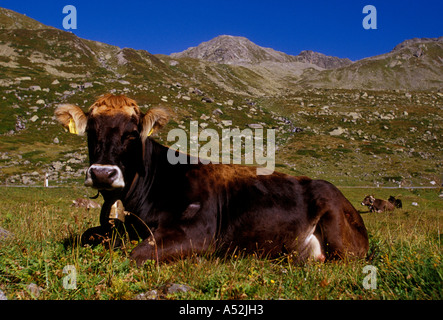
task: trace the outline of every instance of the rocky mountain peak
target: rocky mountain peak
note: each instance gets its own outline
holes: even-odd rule
[[[325,69],[333,69],[338,68],[352,64],[351,60],[347,58],[340,58],[326,55],[321,53],[309,50],[305,50],[300,52],[300,53],[297,57],[299,62],[305,62],[313,64]]]
[[[261,47],[244,37],[226,35],[222,35],[202,43],[196,47],[192,47],[182,52],[170,54],[174,58],[180,58],[187,57],[209,61],[218,63],[240,65],[246,65],[266,63],[289,63],[300,62],[326,69],[336,68],[348,65],[353,62],[348,59],[342,59],[335,57],[331,57],[317,52],[309,51],[303,51],[297,56],[290,55],[270,48]]]
[[[24,15],[8,9],[0,7],[0,29],[30,29],[34,30],[41,29],[54,29],[53,27],[47,26],[35,20]]]
[[[171,54],[171,57],[177,58],[188,57],[219,63],[240,65],[245,64],[254,64],[263,61],[287,62],[292,60],[290,56],[282,52],[277,51],[270,48],[264,48],[257,45],[244,37],[226,35],[222,35],[202,43],[196,47],[191,47],[182,52]]]
[[[403,48],[412,46],[413,45],[418,44],[422,44],[432,42],[442,42],[443,44],[443,35],[442,37],[434,38],[416,38],[408,39],[396,45],[392,51],[397,51]]]

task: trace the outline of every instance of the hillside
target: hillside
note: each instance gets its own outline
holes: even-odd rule
[[[441,183],[443,145],[440,138],[443,133],[443,93],[424,90],[432,84],[435,89],[441,88],[441,41],[423,39],[407,42],[390,53],[332,69],[319,65],[322,57],[318,53],[306,52],[294,57],[269,49],[263,51],[250,44],[246,57],[220,54],[223,59],[233,58],[248,61],[267,59],[255,65],[238,65],[187,57],[152,55],[148,51],[125,48],[79,38],[75,34],[48,27],[20,14],[0,9],[0,184],[41,184],[45,173],[49,174],[50,184],[81,184],[88,163],[85,138],[67,134],[55,121],[53,114],[56,104],[70,102],[87,109],[98,96],[106,92],[124,93],[136,100],[143,109],[162,104],[173,112],[172,120],[156,139],[165,144],[173,144],[166,140],[168,130],[179,127],[189,131],[189,120],[198,120],[201,128],[212,128],[218,131],[228,128],[248,128],[254,124],[267,129],[275,129],[277,142],[276,169],[287,173],[308,175],[341,184],[429,185],[430,181]],[[392,70],[385,77],[377,76],[376,68]],[[421,81],[410,81],[418,73]],[[374,80],[368,77],[374,73]]]
[[[377,56],[359,60],[348,66],[331,70],[326,70],[319,72],[313,72],[307,73],[299,83],[313,87],[334,88],[338,87],[349,89],[360,88],[382,90],[382,89],[427,90],[443,90],[443,37],[439,38],[430,38],[406,40],[395,47],[391,52]]]

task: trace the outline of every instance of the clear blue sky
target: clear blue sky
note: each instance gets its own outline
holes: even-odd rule
[[[77,8],[77,30],[71,30],[80,37],[100,41],[118,46],[146,50],[150,52],[167,54],[180,51],[223,34],[244,36],[259,45],[296,55],[302,50],[312,50],[339,57],[347,57],[353,60],[388,52],[397,44],[403,40],[415,37],[436,37],[443,36],[443,0],[364,0],[321,1],[239,0],[188,0],[127,1],[101,0],[50,0],[46,1],[26,0],[0,0],[0,6],[22,13],[45,24],[63,29],[62,22],[65,15],[61,12],[64,6],[70,4]],[[362,12],[363,7],[370,4],[377,8],[377,30],[365,30],[362,25],[362,21],[365,16]]]

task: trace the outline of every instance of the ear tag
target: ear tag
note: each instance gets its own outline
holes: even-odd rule
[[[149,137],[153,132],[153,128],[152,127],[147,136]]]
[[[78,134],[74,120],[71,118],[69,122],[68,128],[69,126],[69,132],[72,134]]]

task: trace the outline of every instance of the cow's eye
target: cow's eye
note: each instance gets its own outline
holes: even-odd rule
[[[122,142],[128,141],[129,142],[134,140],[138,138],[139,136],[138,132],[137,131],[133,131],[131,132],[127,132],[123,134],[122,138]]]

